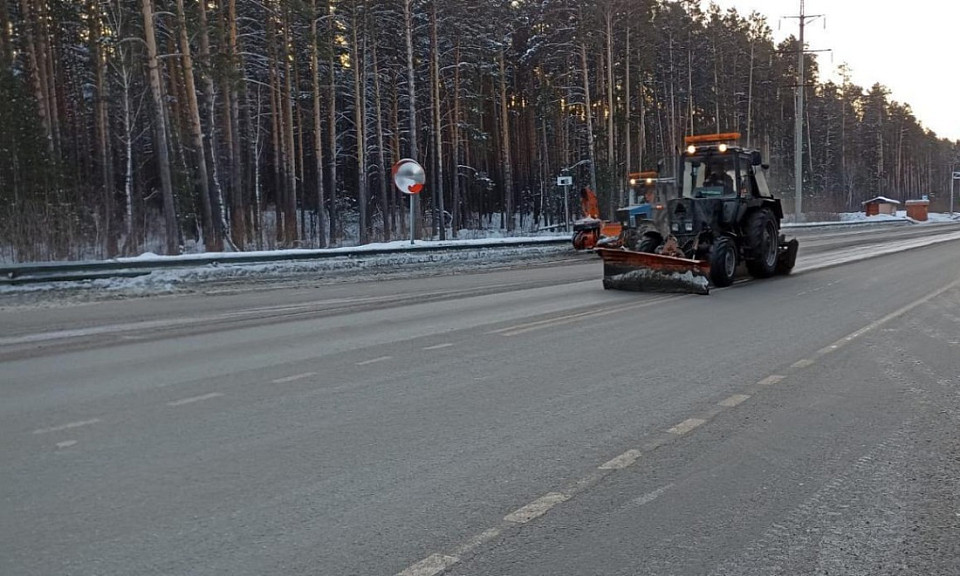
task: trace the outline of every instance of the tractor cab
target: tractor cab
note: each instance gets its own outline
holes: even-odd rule
[[[738,133],[725,133],[721,134],[688,137],[685,142],[689,145],[681,156],[680,177],[679,187],[683,198],[772,198],[764,174],[766,166],[762,164],[760,152],[737,146]]]

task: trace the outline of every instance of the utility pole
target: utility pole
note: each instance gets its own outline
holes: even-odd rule
[[[794,18],[799,20],[799,31],[797,59],[798,81],[795,90],[795,221],[802,222],[802,161],[803,139],[803,117],[805,88],[804,83],[805,68],[804,63],[804,54],[808,52],[818,52],[805,50],[804,31],[807,22],[823,17],[823,14],[811,15],[805,15],[805,0],[800,0],[800,14],[796,16],[789,16],[785,18]]]

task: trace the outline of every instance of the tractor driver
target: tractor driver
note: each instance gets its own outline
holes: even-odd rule
[[[709,168],[708,172],[704,180],[704,187],[723,187],[723,195],[734,195],[733,181],[729,174],[724,169],[723,164],[712,164]]]

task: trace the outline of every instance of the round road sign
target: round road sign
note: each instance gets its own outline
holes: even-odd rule
[[[392,174],[394,182],[397,187],[402,193],[411,195],[420,193],[423,188],[425,181],[425,172],[422,166],[413,159],[402,159],[395,164],[392,168]]]

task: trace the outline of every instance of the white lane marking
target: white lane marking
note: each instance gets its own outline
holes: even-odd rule
[[[849,343],[863,335],[875,329],[892,320],[909,312],[915,308],[928,302],[934,298],[954,288],[960,286],[960,278],[957,279],[927,295],[887,315],[840,339],[827,347],[828,349],[835,350]]]
[[[587,311],[558,317],[511,326],[490,331],[489,334],[500,334],[504,336],[514,336],[541,329],[564,325],[586,319],[599,317],[629,310],[647,307],[669,300],[673,300],[685,297],[673,295],[654,299],[647,301],[626,305]]]
[[[394,358],[391,356],[384,356],[356,363],[357,366],[364,366],[376,363],[387,361]]]
[[[806,368],[813,365],[815,361],[808,359],[801,359],[791,365],[791,368],[798,369]]]
[[[555,506],[569,499],[568,495],[557,492],[551,492],[541,497],[527,505],[505,516],[504,520],[510,522],[520,524],[524,524],[545,514]]]
[[[59,449],[66,448],[74,445],[77,444],[77,440],[67,440],[69,441],[65,441],[57,443],[56,446]]]
[[[675,485],[671,483],[632,500],[630,505],[637,506],[642,506],[656,500],[661,495]]]
[[[750,396],[745,394],[735,394],[719,402],[720,406],[731,408],[736,406],[750,398]]]
[[[784,380],[785,376],[781,375],[773,374],[759,381],[758,384],[764,386],[768,386],[776,384]]]
[[[599,466],[599,469],[604,470],[617,470],[626,468],[634,464],[641,455],[642,454],[640,450],[632,449],[627,451]]]
[[[317,374],[316,372],[308,372],[300,374],[293,375],[272,380],[272,383],[277,384],[287,383],[299,380],[313,376]]]
[[[214,392],[203,395],[181,399],[180,400],[172,401],[167,403],[168,406],[175,407],[193,403],[201,401],[218,397],[223,396],[223,393]]]
[[[97,417],[89,420],[74,422],[58,426],[34,430],[32,434],[41,434],[66,430],[89,425],[101,422]]]
[[[442,343],[444,344],[440,344],[432,346],[424,347],[423,350],[426,351],[430,351],[442,349],[454,346],[454,344],[452,343]]]
[[[462,556],[471,552],[483,544],[499,536],[501,532],[499,528],[491,528],[484,531],[480,534],[471,538],[459,546],[454,551],[455,556]]]
[[[706,422],[704,419],[690,418],[669,429],[668,432],[678,435],[683,435],[700,426]]]
[[[459,557],[437,554],[433,554],[414,564],[397,574],[397,576],[434,576],[446,570],[460,561]]]

